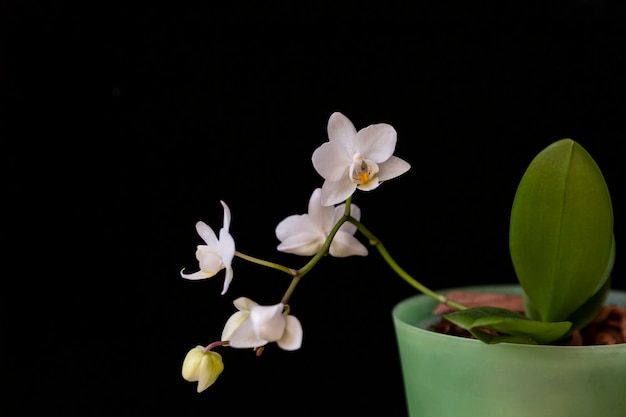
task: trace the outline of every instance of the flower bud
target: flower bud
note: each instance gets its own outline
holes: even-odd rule
[[[205,351],[205,347],[199,345],[189,351],[184,359],[182,367],[182,375],[184,379],[190,382],[198,382],[197,391],[199,393],[203,391],[213,384],[224,369],[224,365],[220,354],[212,351]]]

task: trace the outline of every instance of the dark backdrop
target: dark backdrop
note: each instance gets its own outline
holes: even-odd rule
[[[544,2],[408,2],[404,5],[345,5],[325,1],[305,6],[111,3],[84,5],[25,1],[2,4],[2,54],[0,80],[6,219],[3,362],[11,415],[25,415],[43,407],[48,415],[200,415],[260,413],[318,415],[323,413],[405,415],[404,396],[391,319],[391,307],[414,290],[390,272],[375,251],[366,259],[327,259],[303,281],[290,301],[305,330],[303,348],[285,353],[272,344],[259,359],[246,351],[222,349],[226,369],[215,385],[200,395],[179,374],[187,350],[218,338],[234,298],[243,294],[263,303],[277,303],[287,285],[287,277],[235,259],[235,277],[228,294],[220,296],[224,276],[200,282],[187,282],[179,277],[180,269],[197,270],[195,221],[202,220],[217,229],[222,225],[221,199],[229,203],[233,218],[231,230],[241,251],[299,268],[305,259],[276,253],[275,225],[287,215],[305,212],[310,192],[322,182],[309,163],[312,151],[326,140],[326,122],[333,111],[343,112],[359,129],[375,122],[388,122],[398,130],[397,155],[413,164],[410,172],[370,193],[357,193],[353,201],[363,209],[362,219],[383,241],[399,263],[433,289],[469,284],[515,282],[507,245],[508,216],[516,186],[532,157],[553,141],[567,137],[580,141],[601,166],[613,197],[618,257],[614,271],[615,288],[626,288],[621,243],[624,239],[624,154],[626,102],[626,9],[620,1]]]

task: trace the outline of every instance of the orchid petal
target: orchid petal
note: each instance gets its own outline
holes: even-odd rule
[[[404,160],[396,156],[392,156],[384,162],[379,164],[379,168],[380,170],[378,176],[381,181],[385,181],[396,177],[408,171],[411,167],[409,163]]]
[[[221,294],[222,295],[224,295],[227,291],[233,278],[234,273],[232,268],[226,268],[225,271],[225,275],[223,287]]]
[[[334,208],[331,206],[323,206],[321,203],[321,198],[322,192],[321,188],[316,188],[310,198],[308,208],[308,214],[310,218],[310,221],[323,231],[329,232],[339,218],[336,218]]]
[[[382,123],[372,125],[360,130],[355,137],[355,142],[358,152],[377,163],[382,163],[391,157],[394,153],[397,141],[397,134],[394,128],[388,124]]]
[[[344,146],[338,142],[326,142],[319,147],[313,152],[312,159],[313,166],[320,175],[326,180],[335,181],[346,175],[347,169],[352,160],[352,154],[347,152]]]
[[[287,253],[290,253],[302,256],[311,256],[317,253],[323,245],[325,238],[318,233],[313,234],[309,233],[302,233],[285,239],[277,246],[277,250]]]
[[[282,337],[286,323],[285,317],[282,313],[284,309],[283,303],[280,303],[272,306],[256,306],[251,309],[250,314],[250,320],[253,324],[254,330],[258,337],[269,342],[274,342],[278,340]]]
[[[362,256],[368,255],[368,250],[357,238],[347,233],[338,231],[330,246],[329,251],[330,255],[336,257],[346,257],[355,255]]]
[[[222,340],[229,340],[233,332],[249,317],[250,311],[253,307],[259,305],[249,298],[245,297],[239,297],[233,301],[234,306],[239,310],[233,314],[227,321],[223,330],[222,335]]]
[[[320,205],[321,193],[321,189],[318,188],[313,192],[309,201],[309,213],[301,215],[293,215],[288,217],[279,223],[275,232],[277,237],[281,242],[276,249],[280,251],[305,256],[312,256],[320,250],[327,236],[325,227],[329,224],[328,228],[334,226],[333,209],[328,210]]]
[[[213,275],[207,273],[201,270],[190,274],[187,274],[183,273],[184,268],[180,273],[183,278],[190,280],[199,280],[209,278],[213,276]]]
[[[358,131],[350,120],[346,116],[339,112],[334,112],[329,118],[327,126],[327,133],[330,141],[337,141],[343,143],[349,143]]]
[[[235,331],[231,334],[230,339],[230,346],[236,348],[255,348],[266,345],[268,342],[258,337],[254,330],[252,321],[248,318],[247,320],[243,321]]]
[[[300,233],[305,234],[316,234],[318,230],[317,226],[312,222],[310,216],[306,214],[302,215],[292,215],[286,218],[278,224],[275,230],[276,237],[281,241],[286,239],[289,237]]]
[[[346,172],[346,175],[338,181],[335,182],[327,180],[323,183],[322,190],[322,205],[329,206],[341,203],[345,201],[353,194],[357,187],[355,183],[351,181]]]
[[[372,177],[371,180],[365,183],[357,185],[357,189],[365,191],[370,191],[376,188],[382,183],[379,179],[378,177]]]
[[[229,228],[231,220],[231,214],[230,210],[228,206],[224,201],[220,200],[221,205],[222,204],[224,212],[223,221],[223,229],[227,231],[229,230]]]
[[[235,253],[235,243],[233,238],[226,229],[220,229],[220,238],[218,246],[218,251],[222,260],[223,265],[227,268],[231,266]]]
[[[228,319],[226,323],[222,332],[221,339],[223,341],[229,340],[232,334],[249,316],[249,311],[237,311]]]
[[[248,297],[242,297],[244,296],[240,297],[239,297],[233,301],[233,303],[238,310],[246,311],[249,312],[253,306],[259,305]]]
[[[287,315],[285,329],[282,338],[277,341],[278,346],[285,350],[291,351],[292,350],[296,350],[300,348],[302,343],[303,335],[303,330],[300,322],[295,316]]]
[[[198,221],[196,224],[196,230],[198,234],[208,246],[217,246],[218,240],[216,235],[212,228],[202,221]]]

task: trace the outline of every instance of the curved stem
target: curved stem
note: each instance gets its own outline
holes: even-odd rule
[[[292,276],[293,278],[289,286],[281,299],[281,303],[287,304],[292,294],[303,276],[307,274],[320,260],[328,254],[330,246],[334,237],[342,224],[349,220],[349,215],[344,215],[335,225],[327,237],[321,249],[302,267],[298,269],[289,268],[279,264],[250,256],[238,251],[235,252],[235,256],[257,264],[282,271]],[[349,205],[347,205],[348,209],[349,211]]]
[[[307,274],[322,258],[328,255],[331,243],[340,227],[351,218],[347,215],[344,215],[335,225],[327,237],[321,249],[301,268],[295,271],[294,277],[290,285],[281,299],[281,303],[287,304],[293,292],[303,276]],[[349,202],[346,207],[349,211]]]
[[[217,341],[211,343],[204,348],[204,352],[207,352],[211,350],[216,347],[223,346],[229,346],[230,342],[228,341]]]
[[[356,226],[359,231],[369,240],[370,245],[375,246],[383,258],[391,268],[396,273],[409,284],[422,293],[433,298],[439,302],[447,305],[458,310],[466,309],[468,307],[448,299],[443,295],[436,292],[430,289],[415,279],[400,266],[393,258],[379,239],[366,227],[358,220],[350,215],[351,196],[346,201],[345,211],[343,216],[339,219],[330,232],[321,248],[304,266],[299,269],[289,268],[276,263],[267,261],[244,254],[238,251],[234,252],[236,256],[254,263],[282,271],[294,277],[289,285],[280,302],[287,305],[290,298],[303,276],[307,274],[322,258],[328,255],[331,243],[339,229],[345,222],[349,222]]]
[[[236,250],[235,255],[248,261],[261,265],[282,271],[294,277],[298,272],[295,270],[273,262],[267,261],[254,257],[244,254]]]
[[[348,221],[356,226],[359,231],[367,238],[372,246],[375,246],[383,258],[392,269],[403,279],[412,286],[422,293],[431,297],[438,301],[458,310],[466,309],[468,307],[448,299],[443,295],[433,291],[415,279],[402,268],[392,257],[380,240],[359,221],[353,217],[349,217]]]

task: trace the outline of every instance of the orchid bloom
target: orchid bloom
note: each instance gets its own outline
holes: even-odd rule
[[[188,352],[183,362],[182,371],[182,375],[184,379],[190,382],[198,382],[197,391],[199,393],[205,390],[213,384],[224,369],[224,365],[220,354],[209,350],[202,346],[197,346]]]
[[[207,245],[197,245],[196,257],[199,262],[200,270],[190,274],[185,274],[181,269],[181,276],[186,279],[195,280],[210,278],[217,274],[220,270],[225,269],[225,279],[222,294],[226,292],[233,277],[232,261],[235,253],[235,245],[234,240],[229,231],[231,216],[229,208],[223,201],[221,201],[224,211],[223,227],[219,230],[219,240],[211,228],[202,221],[196,222],[196,230]]]
[[[275,231],[277,237],[281,242],[276,249],[280,251],[305,256],[311,256],[315,254],[321,249],[333,227],[343,215],[345,210],[345,203],[335,207],[322,205],[321,201],[323,190],[317,187],[310,197],[307,214],[289,216],[279,223]],[[330,255],[337,257],[345,257],[355,255],[364,256],[368,255],[368,250],[354,235],[357,229],[352,223],[345,222],[337,232],[329,248]],[[352,216],[359,221],[361,212],[358,206],[352,204],[350,207]]]
[[[397,131],[390,125],[385,123],[373,124],[357,132],[352,122],[341,113],[335,112],[330,116],[327,127],[329,141],[323,144],[315,150],[312,156],[312,162],[315,169],[325,180],[322,187],[322,205],[329,206],[342,202],[352,195],[357,188],[366,191],[375,189],[384,181],[394,178],[409,170],[410,165],[402,159],[393,155],[397,139]]]
[[[270,306],[263,306],[252,303],[250,306],[249,316],[238,325],[230,336],[230,346],[237,348],[257,348],[265,345],[271,342],[276,342],[281,349],[288,350],[296,350],[301,347],[303,332],[300,321],[295,316],[283,314],[284,304],[280,303]]]

